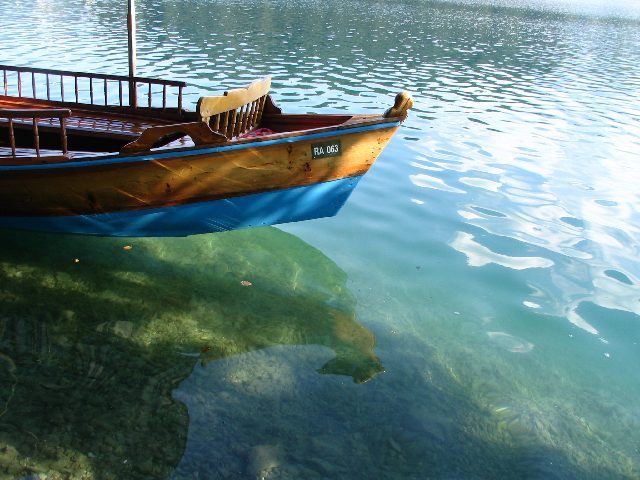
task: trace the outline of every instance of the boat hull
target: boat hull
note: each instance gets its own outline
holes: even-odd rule
[[[293,222],[336,215],[362,177],[357,176],[338,180],[230,198],[163,207],[110,213],[58,216],[22,216],[0,217],[0,228],[43,231],[89,235],[135,237],[176,237]]]
[[[100,157],[55,164],[10,165],[0,167],[0,227],[113,236],[179,236],[296,221],[334,215],[346,200],[360,178],[369,169],[398,127],[399,122],[385,122],[336,130],[202,148],[150,152],[144,155]]]

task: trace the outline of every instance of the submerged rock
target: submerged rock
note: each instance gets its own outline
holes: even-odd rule
[[[525,340],[503,332],[487,332],[487,334],[494,343],[506,350],[513,353],[528,353],[534,348],[534,344]]]
[[[134,327],[133,323],[129,321],[117,321],[114,326],[113,329],[114,334],[124,338],[130,338],[132,335]]]
[[[259,445],[253,447],[249,453],[247,465],[247,473],[253,478],[261,479],[268,478],[270,471],[279,467],[282,465],[284,457],[284,449],[279,445]]]

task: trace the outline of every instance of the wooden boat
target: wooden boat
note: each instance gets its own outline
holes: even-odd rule
[[[259,79],[245,88],[227,91],[224,95],[200,97],[193,113],[182,108],[184,83],[176,81],[8,66],[0,65],[4,89],[0,98],[0,227],[111,236],[178,236],[282,223],[334,215],[384,148],[414,103],[407,92],[399,93],[393,106],[381,115],[284,114],[269,96],[271,78]],[[146,95],[144,106],[137,100]]]
[[[135,78],[136,83],[163,90],[161,107],[153,106],[150,92],[147,107],[123,105],[122,92],[131,78],[3,66],[4,92],[0,100],[0,227],[102,235],[135,236],[177,236],[294,221],[333,215],[339,210],[359,180],[371,166],[406,115],[412,99],[406,94],[398,95],[395,106],[382,115],[284,115],[268,95],[270,79],[262,79],[243,89],[232,90],[221,96],[201,97],[195,112],[184,111],[179,102],[176,108],[167,107],[167,87],[184,88],[182,83]],[[46,76],[46,100],[27,97],[21,86],[24,77]],[[92,103],[81,103],[78,79],[102,84],[103,105],[96,105],[97,93],[91,90]],[[19,96],[8,95],[8,72],[18,75]],[[110,106],[109,85],[117,82],[119,104]],[[51,78],[57,77],[60,100],[52,100]],[[75,84],[70,102],[64,97],[67,84]],[[37,97],[36,80],[32,80],[32,97]]]

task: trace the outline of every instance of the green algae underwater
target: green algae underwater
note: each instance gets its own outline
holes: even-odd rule
[[[354,298],[346,288],[346,274],[321,252],[289,234],[271,228],[174,239],[117,239],[0,231],[0,301],[2,305],[0,325],[0,478],[14,478],[40,472],[51,478],[122,478],[131,475],[131,463],[143,477],[165,478],[177,464],[184,448],[189,416],[183,404],[171,398],[171,391],[189,375],[196,363],[203,365],[221,358],[275,345],[314,344],[328,347],[336,355],[317,370],[323,374],[347,375],[360,384],[384,370],[374,351],[374,336],[356,321]]]

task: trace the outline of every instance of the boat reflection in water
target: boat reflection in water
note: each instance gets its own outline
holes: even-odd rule
[[[365,382],[384,369],[373,352],[375,337],[355,320],[355,300],[346,287],[346,274],[322,253],[297,238],[272,227],[179,239],[142,239],[130,240],[0,231],[0,401],[0,477],[31,478],[38,474],[76,478],[165,478],[175,469],[184,451],[189,421],[188,409],[170,393],[192,372],[194,365],[277,345],[319,345],[332,350],[320,373],[350,376],[356,382]]]

